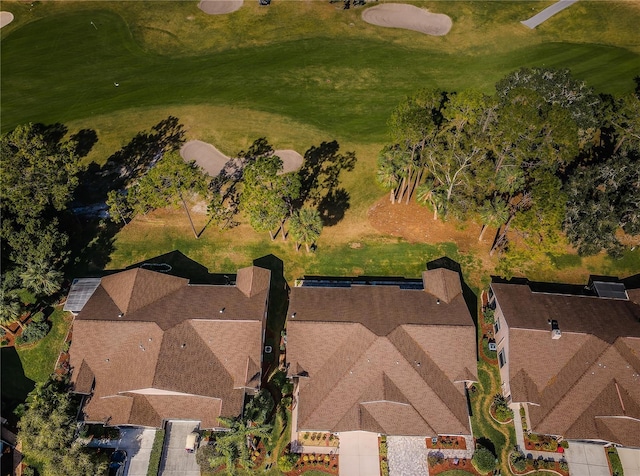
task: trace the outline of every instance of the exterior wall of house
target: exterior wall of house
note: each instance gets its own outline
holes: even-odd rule
[[[511,396],[511,392],[509,386],[509,366],[510,362],[509,347],[509,328],[506,321],[495,294],[491,293],[491,297],[489,303],[492,307],[495,306],[495,310],[494,317],[495,321],[494,328],[494,334],[496,342],[496,347],[499,363],[499,367],[501,383],[501,389],[502,393],[509,402]]]

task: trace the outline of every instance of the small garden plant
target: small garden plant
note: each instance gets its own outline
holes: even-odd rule
[[[498,421],[502,423],[506,423],[512,420],[514,415],[512,410],[507,404],[506,400],[502,394],[496,394],[493,399],[493,402],[491,408],[491,413],[494,418]]]

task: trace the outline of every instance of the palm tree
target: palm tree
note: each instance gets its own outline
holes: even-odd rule
[[[19,275],[22,280],[24,287],[32,291],[37,295],[51,295],[59,290],[63,279],[63,273],[55,268],[48,262],[44,260],[38,260],[27,265],[26,269]]]
[[[399,184],[399,178],[396,171],[391,164],[386,163],[384,164],[380,164],[377,170],[376,174],[376,178],[378,182],[384,188],[390,191],[390,201],[393,205],[395,202],[395,198],[396,190]]]
[[[501,199],[499,198],[494,201],[485,200],[485,201],[479,211],[482,224],[482,229],[478,239],[478,241],[482,241],[484,234],[488,226],[500,226],[508,220],[509,216],[509,211],[506,203]]]
[[[419,186],[416,190],[416,198],[417,202],[423,205],[429,205],[433,210],[433,220],[437,220],[438,216],[438,213],[443,211],[445,201],[440,189],[435,186],[433,182],[428,182]]]
[[[0,327],[9,333],[13,334],[8,327],[15,322],[18,323],[19,327],[25,329],[24,328],[20,320],[23,310],[22,304],[16,293],[11,292],[3,292],[2,303],[0,307]]]
[[[237,466],[246,469],[250,469],[253,464],[250,457],[250,449],[254,437],[261,438],[270,438],[272,429],[271,426],[263,425],[255,425],[249,426],[244,420],[220,417],[218,421],[230,429],[228,431],[220,432],[215,440],[215,451],[214,456],[209,459],[209,464],[212,469],[218,468],[224,465],[226,474],[233,475],[237,474]]]
[[[310,251],[310,245],[316,242],[321,233],[323,226],[320,214],[316,209],[310,208],[303,208],[293,215],[290,221],[289,230],[296,243],[296,251],[298,251],[301,243],[304,243],[308,254]]]

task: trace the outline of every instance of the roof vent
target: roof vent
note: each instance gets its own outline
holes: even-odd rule
[[[291,315],[292,320],[294,318],[295,318],[297,313],[295,312],[294,311]]]
[[[180,347],[183,349],[186,347],[186,343],[182,343]]]
[[[222,307],[219,311],[219,313],[223,314],[226,308],[224,307]]]
[[[120,312],[118,315],[119,319],[120,318],[124,317],[124,313]]]
[[[440,304],[440,299],[437,299],[436,302],[436,304]]]
[[[550,320],[551,330],[551,338],[555,340],[560,339],[562,334],[561,333],[557,320]]]

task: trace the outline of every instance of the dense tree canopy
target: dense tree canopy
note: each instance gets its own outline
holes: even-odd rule
[[[68,236],[60,224],[60,219],[64,214],[78,182],[79,162],[75,150],[77,145],[74,141],[61,142],[66,130],[62,125],[46,126],[38,124],[25,124],[0,137],[2,184],[0,188],[0,209],[2,216],[0,231],[3,259],[2,273],[12,272],[23,278],[23,282],[15,281],[15,288],[26,287],[42,295],[54,294],[62,281],[60,271],[68,256]]]
[[[68,392],[64,382],[53,380],[37,384],[35,389],[30,395],[26,405],[26,409],[19,423],[19,430],[18,437],[22,444],[22,451],[27,461],[38,465],[42,469],[41,476],[92,476],[103,473],[106,469],[106,464],[98,461],[95,454],[89,453],[75,441],[77,405]]]
[[[605,248],[613,253],[620,245],[615,236],[619,229],[629,234],[637,234],[637,175],[640,144],[640,100],[637,94],[621,98],[598,96],[584,83],[573,78],[568,70],[530,69],[524,68],[509,75],[496,84],[496,96],[488,97],[474,91],[448,92],[437,90],[423,90],[402,102],[392,114],[389,123],[392,142],[384,147],[378,156],[377,181],[388,191],[391,203],[407,203],[414,192],[418,202],[430,206],[435,219],[453,214],[462,218],[474,217],[483,224],[482,238],[488,225],[499,230],[493,240],[492,251],[507,249],[509,231],[513,227],[529,242],[537,246],[556,242],[563,225],[569,239],[583,253],[593,253]],[[607,214],[606,219],[588,218],[596,211]]]

